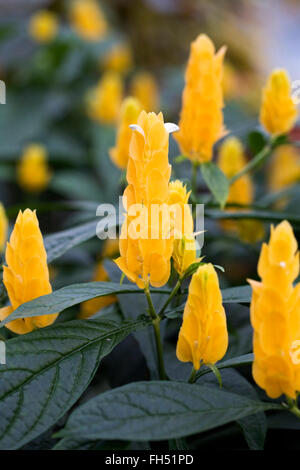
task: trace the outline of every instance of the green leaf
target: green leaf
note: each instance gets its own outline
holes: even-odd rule
[[[57,435],[95,440],[102,439],[114,439],[144,441],[152,440],[157,441],[178,438],[206,431],[263,410],[281,408],[277,405],[254,400],[208,386],[201,386],[177,382],[154,381],[132,383],[97,396],[75,410],[69,419],[65,428]]]
[[[36,316],[53,314],[64,310],[68,308],[90,299],[115,294],[115,295],[120,294],[131,293],[138,294],[144,291],[131,284],[127,285],[128,284],[120,285],[119,283],[105,282],[89,282],[91,283],[74,284],[60,289],[50,294],[32,300],[21,305],[7,318],[0,323],[0,327],[11,321],[16,319]],[[155,293],[168,293],[168,291],[156,289]]]
[[[252,154],[256,155],[257,154],[266,146],[267,142],[266,137],[261,132],[257,131],[254,131],[250,132],[247,138],[249,148]]]
[[[114,347],[133,331],[146,327],[150,320],[141,320],[119,324],[112,322],[100,320],[77,320],[57,324],[8,341],[6,345],[6,365],[0,367],[0,449],[15,449],[19,448],[45,431],[64,415],[69,408],[78,400],[92,379],[102,358],[111,352]]]
[[[261,210],[233,211],[222,211],[211,209],[206,209],[205,214],[208,217],[215,219],[255,219],[259,220],[268,221],[280,222],[285,219],[289,221],[290,223],[298,225],[300,224],[300,216],[296,214],[284,212],[272,211]]]
[[[249,364],[253,363],[254,357],[252,353],[249,354],[247,354],[233,358],[219,362],[218,361],[216,365],[218,369],[222,369],[241,366],[242,365]],[[197,373],[196,377],[196,381],[197,380],[202,376],[213,371],[211,369],[210,367],[204,367]]]
[[[229,184],[228,180],[224,174],[217,165],[211,162],[210,162],[200,164],[203,178],[210,190],[213,195],[222,208],[225,206],[228,197],[229,189]]]
[[[85,223],[76,227],[52,234],[45,236],[44,239],[45,246],[47,253],[47,259],[48,263],[50,263],[57,258],[63,255],[67,251],[81,243],[90,239],[97,235],[100,236],[100,231],[96,229],[99,222],[99,220],[93,220]],[[108,225],[111,227],[117,226],[118,222],[118,218],[113,217],[108,220],[108,224],[106,225],[105,229],[106,231]]]
[[[67,170],[56,171],[50,183],[50,189],[68,197],[77,199],[79,198],[82,200],[95,200],[100,202],[103,198],[103,193],[100,186],[99,181],[92,175],[85,174],[81,171]]]

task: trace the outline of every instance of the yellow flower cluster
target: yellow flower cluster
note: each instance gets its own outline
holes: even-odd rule
[[[201,364],[213,364],[222,359],[226,352],[228,344],[228,336],[225,312],[222,303],[222,297],[216,272],[212,264],[206,264],[199,267],[197,271],[193,276],[189,288],[188,297],[183,316],[183,323],[179,333],[176,353],[179,360],[183,362],[192,362],[195,370],[199,369]]]
[[[57,16],[53,13],[49,11],[45,10],[40,10],[31,17],[29,24],[29,33],[34,40],[41,43],[48,42],[52,40],[56,36],[58,28],[58,21]]]
[[[291,145],[282,145],[276,149],[272,158],[268,171],[268,178],[269,188],[273,191],[278,191],[284,188],[297,182],[300,178],[300,157],[299,152],[296,148]]]
[[[74,29],[80,37],[87,40],[94,41],[98,41],[102,39],[106,36],[108,30],[108,26],[104,15],[98,3],[94,0],[75,0],[71,3],[70,10],[70,21]]]
[[[17,174],[19,185],[28,192],[39,192],[43,190],[47,187],[52,175],[47,162],[47,151],[41,144],[31,144],[25,148],[20,161]]]
[[[108,51],[100,65],[109,70],[122,74],[124,74],[128,72],[132,66],[133,62],[132,52],[128,44],[117,43]]]
[[[298,116],[297,107],[292,98],[291,93],[291,84],[287,72],[284,70],[274,70],[269,77],[266,86],[263,91],[262,103],[260,115],[260,119],[261,123],[268,132],[274,136],[287,133],[292,129]]]
[[[124,206],[127,212],[125,221],[122,227],[120,239],[120,256],[115,262],[127,277],[141,288],[145,288],[149,283],[153,286],[158,287],[163,285],[168,281],[170,273],[170,260],[173,249],[173,244],[168,217],[153,217],[152,210],[153,205],[166,205],[168,213],[169,183],[171,167],[168,161],[169,133],[164,122],[162,113],[158,114],[142,111],[134,128],[134,132],[130,144],[127,177],[128,185],[123,194]],[[140,204],[140,210],[136,210],[136,204]]]
[[[230,137],[223,142],[220,148],[218,159],[218,165],[223,172],[229,179],[233,177],[238,173],[246,166],[247,162],[242,144],[236,137]],[[254,242],[262,238],[264,234],[263,225],[258,221],[245,219],[237,221],[231,220],[224,220],[221,224],[224,229],[236,234],[239,235],[242,240],[249,242]],[[254,197],[254,189],[251,177],[247,173],[231,184],[227,201],[228,204],[238,204],[246,206],[252,204]],[[240,210],[237,208],[230,208],[231,211]]]
[[[123,84],[120,75],[113,72],[106,72],[95,89],[91,90],[87,98],[87,111],[90,118],[101,123],[108,124],[115,124],[119,116],[122,101],[123,91]]]
[[[132,97],[128,97],[123,101],[120,114],[117,136],[116,142],[116,146],[110,150],[110,156],[112,160],[120,169],[126,169],[129,157],[129,148],[130,140],[132,135],[132,131],[129,126],[132,124],[136,124],[139,115],[142,109],[140,104],[138,100]]]
[[[141,104],[143,109],[147,112],[156,112],[159,107],[159,95],[158,86],[154,77],[154,76],[146,72],[142,72],[135,75],[133,79],[131,84],[130,91],[131,95],[138,99]]]
[[[174,268],[181,277],[192,263],[200,260],[196,260],[196,241],[193,232],[193,219],[191,211],[188,205],[188,201],[190,193],[187,192],[186,188],[181,181],[177,180],[169,183],[169,198],[168,202],[170,206],[171,214],[173,217],[174,243],[172,258],[174,262]],[[174,208],[174,212],[172,211],[172,207]]]
[[[23,213],[20,211],[6,249],[6,258],[7,266],[4,266],[3,282],[7,290],[11,305],[0,310],[0,320],[4,320],[8,316],[22,304],[43,295],[51,293],[52,289],[49,280],[49,273],[47,263],[47,255],[44,246],[43,239],[35,211],[26,209]],[[38,316],[15,320],[5,326],[15,333],[20,334],[24,334],[30,332],[35,329],[45,327],[51,324],[55,321],[57,314]]]
[[[287,221],[283,221],[274,230],[272,226],[269,244],[263,244],[258,265],[258,273],[262,282],[250,281],[253,291],[251,306],[251,322],[254,329],[253,349],[254,353],[253,376],[258,385],[265,390],[269,397],[276,398],[283,394],[296,399],[296,392],[300,390],[300,361],[299,357],[300,341],[300,284],[293,288],[293,282],[299,274],[299,254],[297,250],[297,242],[294,236],[292,228]]]
[[[214,45],[210,39],[205,35],[201,35],[191,44],[191,52],[186,71],[185,79],[186,83],[182,99],[182,107],[179,125],[180,130],[176,137],[182,153],[193,161],[202,162],[210,161],[212,157],[213,146],[218,139],[224,135],[223,118],[223,104],[222,77],[223,60],[226,49],[223,46],[216,54]]]
[[[8,225],[8,221],[3,204],[1,202],[0,205],[0,256],[3,251],[4,250],[7,237]]]

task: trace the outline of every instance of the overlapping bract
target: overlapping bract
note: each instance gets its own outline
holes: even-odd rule
[[[101,123],[111,125],[116,123],[119,116],[122,101],[123,91],[123,85],[122,80],[119,74],[112,72],[106,72],[96,87],[89,92],[87,99],[87,110],[90,118]]]
[[[182,276],[191,264],[197,261],[196,256],[196,241],[193,232],[193,219],[191,210],[188,203],[190,192],[187,192],[186,188],[181,181],[177,180],[169,183],[169,202],[172,218],[173,216],[174,238],[174,245],[172,257],[174,262],[174,267],[179,275]]]
[[[230,137],[223,142],[219,152],[218,165],[229,180],[237,174],[246,166],[247,162],[242,144],[236,137]],[[224,229],[236,234],[243,240],[249,242],[254,242],[262,238],[264,234],[264,230],[262,225],[259,221],[243,219],[238,221],[232,220],[224,220],[221,224]],[[249,174],[245,174],[231,184],[227,200],[227,204],[239,204],[242,206],[252,205],[254,196],[254,188],[252,180]],[[235,211],[240,209],[231,207],[229,211]]]
[[[58,20],[56,15],[52,12],[45,10],[41,10],[34,14],[31,18],[29,24],[29,33],[34,40],[38,42],[43,43],[50,41],[56,36],[58,28]]]
[[[249,281],[253,289],[253,293],[250,312],[252,325],[254,329],[253,349],[254,353],[253,376],[258,385],[265,390],[269,397],[276,398],[283,394],[287,395],[292,398],[296,398],[296,392],[300,390],[300,359],[299,355],[300,345],[300,283],[293,287],[293,282],[299,274],[299,254],[297,250],[297,242],[294,236],[292,228],[287,221],[283,221],[274,230],[272,226],[269,244],[263,244],[258,265],[258,273],[262,282]]]
[[[127,277],[142,289],[149,284],[158,287],[163,285],[169,280],[170,270],[170,260],[173,249],[173,239],[170,231],[168,198],[169,194],[169,182],[171,171],[171,167],[168,160],[169,134],[165,126],[162,113],[158,114],[142,111],[139,117],[130,143],[129,158],[127,170],[127,177],[128,185],[124,192],[123,200],[126,211],[125,221],[122,227],[120,239],[120,256],[115,262]],[[156,209],[159,205],[165,209],[165,213],[157,218],[153,216],[152,208]]]
[[[110,150],[110,156],[113,162],[119,167],[123,169],[127,167],[129,156],[129,148],[130,140],[132,136],[132,131],[129,126],[132,124],[136,124],[139,115],[142,109],[139,101],[131,97],[127,97],[124,101],[121,108],[119,123],[116,142],[116,146]]]
[[[7,266],[4,266],[3,282],[7,290],[11,306],[0,309],[0,321],[8,316],[22,304],[40,296],[53,292],[49,280],[49,273],[47,263],[47,255],[44,246],[43,239],[35,211],[27,209],[23,213],[20,211],[6,249],[6,260]],[[37,328],[41,328],[50,325],[55,321],[57,314],[51,315],[44,315],[15,320],[5,326],[17,334],[25,334]]]
[[[228,344],[228,336],[225,312],[222,303],[222,297],[219,285],[217,274],[212,264],[206,264],[199,267],[197,271],[193,276],[189,288],[188,297],[183,316],[183,323],[179,333],[176,353],[179,360],[183,362],[193,362],[194,369],[198,370],[201,364],[213,364],[222,359],[226,352]]]
[[[0,203],[0,255],[1,255],[4,249],[7,237],[8,225],[8,221],[4,207],[2,203]]]
[[[102,39],[106,36],[108,29],[107,22],[103,13],[98,3],[94,0],[73,0],[70,6],[70,20],[73,27],[76,32],[84,39],[92,41],[97,41]]]
[[[191,52],[186,71],[185,79],[186,83],[182,99],[182,107],[179,125],[181,131],[175,136],[178,142],[182,153],[192,160],[200,162],[205,162],[210,161],[212,157],[213,145],[224,134],[222,106],[224,106],[223,101],[222,80],[223,60],[226,49],[223,46],[216,54],[214,45],[210,39],[205,35],[199,35],[197,39],[191,44]]]
[[[292,98],[291,93],[291,84],[287,72],[279,69],[272,72],[268,79],[266,86],[263,90],[262,102],[260,114],[260,119],[261,123],[268,132],[274,136],[287,133],[292,129],[298,116],[297,107]]]
[[[18,167],[18,181],[21,187],[30,192],[39,192],[43,190],[47,187],[52,175],[48,165],[47,158],[47,153],[46,149],[42,145],[36,144],[31,144],[25,148]]]

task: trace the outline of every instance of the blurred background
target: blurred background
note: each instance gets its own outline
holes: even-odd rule
[[[286,68],[292,80],[300,80],[300,64],[297,46],[300,40],[300,2],[296,0],[118,0],[0,0],[0,79],[6,84],[6,104],[0,104],[0,199],[5,209],[11,227],[19,210],[28,207],[36,209],[44,235],[63,230],[95,219],[97,206],[101,203],[116,203],[125,186],[125,171],[112,161],[110,149],[115,145],[118,120],[123,99],[128,96],[137,97],[146,111],[162,111],[166,121],[178,123],[184,80],[184,72],[191,42],[201,33],[209,35],[218,50],[224,43],[227,47],[224,72],[225,122],[228,133],[240,139],[247,159],[252,157],[264,146],[264,137],[258,119],[262,88],[272,68]],[[257,262],[262,240],[268,236],[269,222],[264,223],[257,232],[261,236],[244,237],[242,231],[250,232],[248,224],[240,229],[205,218],[205,243],[202,253],[206,260],[224,267],[225,273],[220,272],[221,286],[226,287],[245,284],[248,277],[255,278]],[[292,147],[271,158],[280,163],[274,166],[271,161],[253,177],[254,195],[251,208],[278,210],[293,215],[299,214],[300,192],[300,160],[297,148]],[[121,274],[111,261],[118,251],[118,244],[106,244],[95,237],[69,251],[51,265],[51,281],[54,289],[77,282],[109,279],[118,282]],[[105,374],[95,378],[91,393],[124,383],[144,375],[144,359],[136,354],[136,346],[132,338],[123,343],[104,363]],[[252,334],[248,308],[240,305],[227,309],[231,340],[227,357],[250,352]],[[105,303],[93,302],[80,306],[80,316],[87,317],[106,310],[111,317],[120,314],[120,308],[127,318],[141,307],[123,296],[117,308],[112,297]],[[173,164],[172,179],[180,178],[190,187],[191,164],[176,158],[181,154],[174,139],[170,139],[170,160]],[[172,349],[174,368],[178,366],[174,351],[179,323],[167,333]],[[206,203],[207,189],[199,174],[198,186],[202,202]],[[122,377],[115,378],[109,365],[118,360]],[[78,314],[78,310],[71,309],[59,316],[59,321]],[[290,137],[297,141],[300,131],[297,126]],[[209,436],[204,435],[202,444],[209,447]],[[277,438],[282,445],[283,434]],[[215,159],[220,151],[217,144]]]

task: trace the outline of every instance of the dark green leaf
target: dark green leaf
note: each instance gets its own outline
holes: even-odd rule
[[[6,351],[6,365],[0,367],[0,449],[15,449],[19,448],[42,433],[55,423],[79,398],[90,382],[102,358],[111,352],[114,347],[133,331],[144,327],[148,324],[148,320],[142,320],[120,324],[101,320],[78,320],[57,324],[8,341]]]
[[[266,221],[273,221],[278,222],[287,219],[290,223],[300,225],[300,216],[296,214],[274,211],[259,210],[235,211],[222,211],[211,209],[206,209],[205,214],[207,216],[214,219],[256,219]]]
[[[224,174],[217,165],[211,162],[201,163],[201,170],[203,178],[215,198],[222,208],[225,206],[227,200],[229,189],[229,184],[228,180]]]
[[[153,381],[133,383],[107,392],[96,397],[75,410],[68,422],[66,428],[58,435],[94,440],[103,439],[115,439],[143,441],[152,440],[156,441],[177,438],[190,435],[209,430],[227,423],[264,410],[280,408],[278,405],[254,400],[207,386],[200,386],[178,382]]]
[[[75,284],[60,289],[52,293],[35,299],[29,302],[24,303],[13,312],[9,317],[0,323],[0,327],[13,320],[20,318],[30,317],[42,315],[47,315],[56,313],[90,299],[114,294],[135,293],[133,294],[143,293],[143,290],[139,289],[134,285],[130,284],[130,285],[125,284],[121,286],[120,284],[108,282],[91,282],[89,283]],[[157,293],[166,291],[156,290]]]
[[[266,138],[261,132],[257,131],[253,131],[249,133],[248,138],[248,145],[251,152],[254,155],[258,154],[265,146],[267,143]]]

